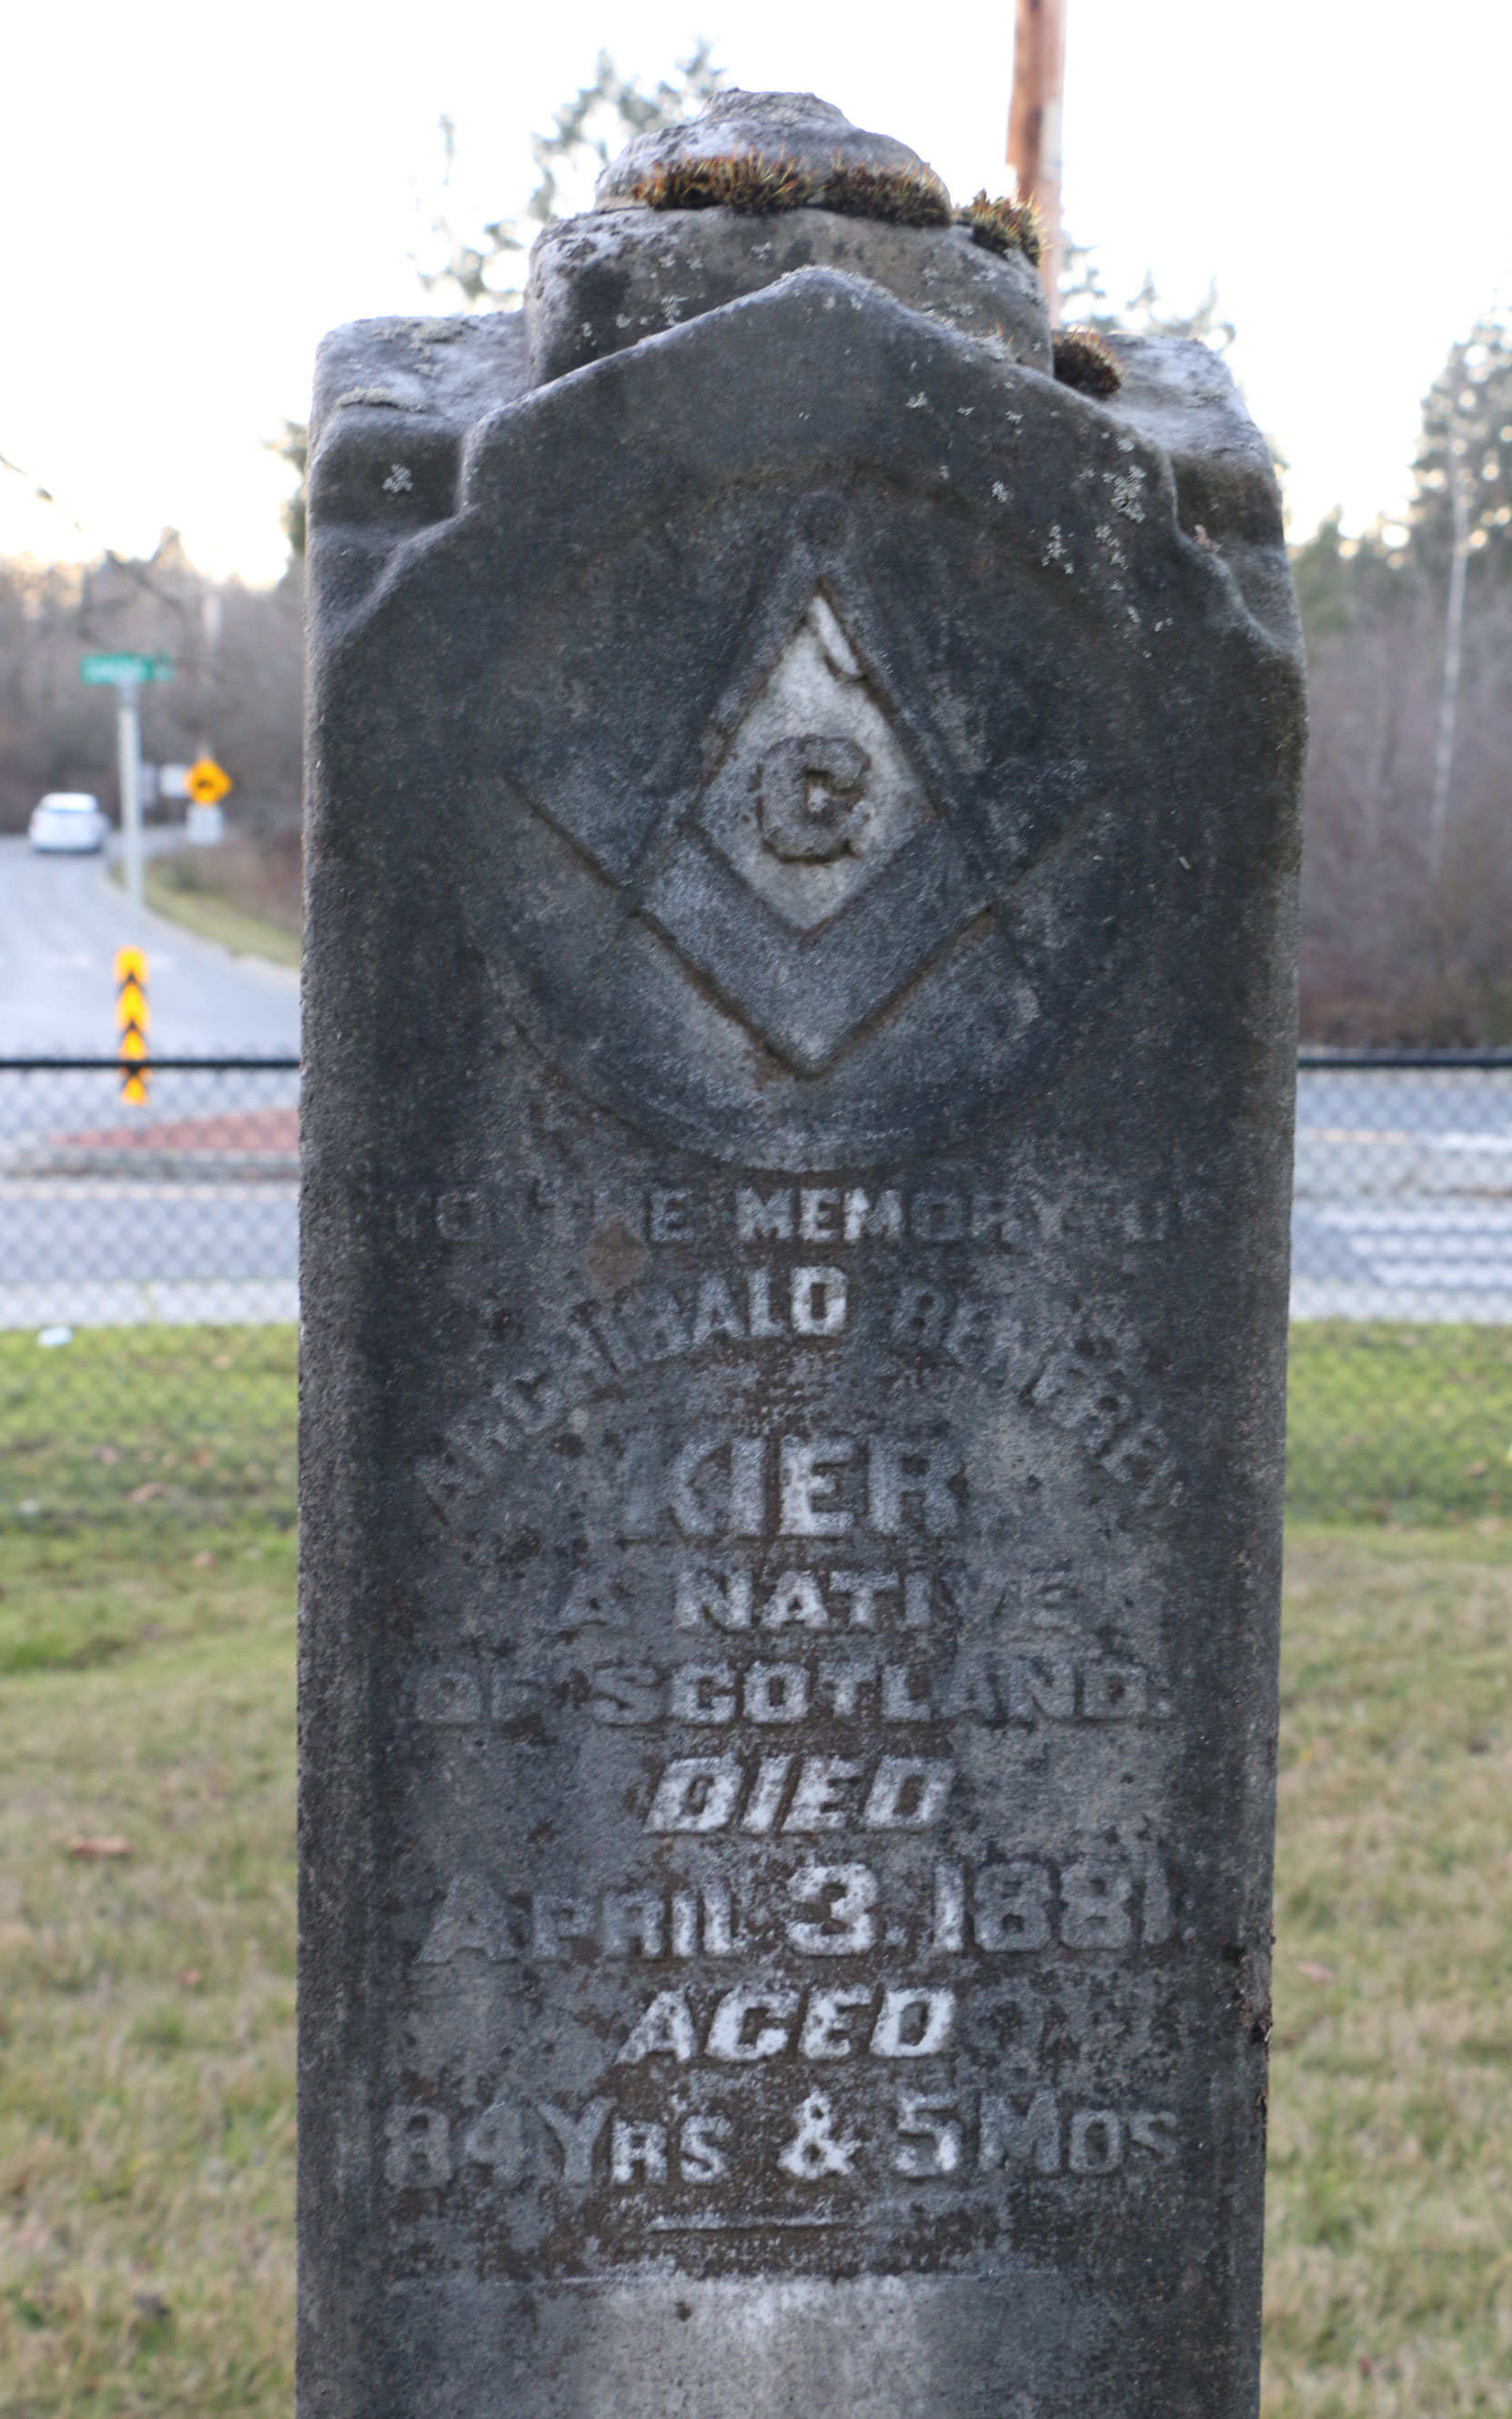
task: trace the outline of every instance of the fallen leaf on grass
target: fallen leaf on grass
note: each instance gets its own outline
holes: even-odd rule
[[[67,1842],[67,1852],[70,1857],[81,1859],[128,1857],[131,1853],[130,1842],[124,1838],[113,1836],[109,1837],[80,1837]]]
[[[1334,1984],[1338,1979],[1336,1972],[1332,1968],[1319,1963],[1308,1961],[1299,1961],[1297,1971],[1308,1980],[1320,1984]]]

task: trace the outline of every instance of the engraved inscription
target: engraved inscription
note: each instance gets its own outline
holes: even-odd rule
[[[775,2168],[800,2184],[880,2170],[909,2179],[952,2179],[961,2189],[1045,2177],[1107,2179],[1173,2163],[1181,2149],[1179,2117],[1161,2108],[1083,2106],[1048,2085],[1032,2081],[1015,2091],[895,2089],[882,2097],[864,2134],[840,2115],[832,2095],[819,2088],[788,2104],[754,2148],[756,2168]],[[634,2183],[717,2185],[731,2175],[729,2143],[742,2121],[724,2112],[633,2119],[612,2116],[612,2101],[597,2096],[575,2114],[548,2101],[496,2100],[469,2124],[429,2104],[397,2103],[388,2117],[387,2181],[398,2193],[439,2191],[469,2164],[510,2184],[531,2178],[589,2193]],[[743,2065],[782,2055],[797,2026],[787,1997],[731,1994],[716,2019],[715,2059]],[[679,2006],[656,2011],[635,2057],[659,2056],[684,2065],[698,2054],[692,2020]],[[816,1994],[815,2040],[841,2040],[855,1994]],[[898,2044],[898,2032],[912,2006],[888,2014],[885,2057],[922,2054]],[[919,2026],[941,2021],[919,2000]]]
[[[544,1198],[562,1285],[533,1337],[509,1329],[486,1364],[486,1422],[423,1473],[470,1601],[467,1635],[431,1641],[394,1711],[436,1796],[469,1808],[465,1850],[439,1858],[407,1954],[423,2026],[469,2042],[424,2090],[397,2090],[387,2173],[404,2211],[441,2189],[525,2249],[563,2191],[596,2198],[595,2261],[636,2261],[666,2232],[717,2273],[760,2260],[763,2225],[790,2245],[859,2226],[906,2258],[926,2192],[957,2209],[953,2257],[996,2242],[1005,2196],[1058,2178],[1066,2190],[1149,2191],[1198,2119],[1170,2082],[1190,2015],[1181,1986],[1192,1843],[1165,1839],[1157,1814],[1183,1699],[1165,1649],[1166,1600],[1137,1525],[1173,1484],[1162,1437],[1134,1391],[1134,1358],[1020,1278],[1055,1227],[1022,1191],[928,1175],[628,1182]],[[801,871],[848,860],[854,760],[803,747],[756,759],[751,829]],[[1118,1521],[1118,1553],[1087,1552]]]
[[[680,1889],[648,1878],[607,1889],[511,1891],[470,1869],[455,1875],[416,1956],[422,1964],[449,1964],[459,1959],[589,1964],[604,1959],[660,1964],[754,1956],[854,1957],[882,1947],[929,1959],[1018,1959],[1057,1950],[1139,1951],[1165,1947],[1175,1930],[1170,1879],[1159,1852],[1132,1845],[1112,1853],[1105,1845],[1058,1858],[1029,1847],[988,1850],[989,1859],[969,1866],[948,1859],[891,1876],[872,1862],[830,1861],[843,1848],[810,1851],[776,1883],[754,1879],[737,1894],[722,1877]]]
[[[1182,1482],[1165,1438],[1140,1397],[1128,1340],[1080,1328],[1070,1344],[1059,1306],[1026,1300],[1011,1281],[1020,1255],[1057,1234],[1067,1213],[1019,1193],[940,1184],[908,1187],[872,1181],[739,1186],[725,1194],[685,1185],[595,1189],[582,1206],[582,1269],[592,1287],[554,1329],[524,1348],[512,1341],[491,1378],[488,1420],[449,1436],[447,1455],[422,1464],[423,1479],[440,1507],[475,1483],[469,1473],[507,1452],[512,1428],[530,1438],[584,1423],[594,1404],[651,1390],[669,1363],[691,1360],[716,1366],[748,1352],[764,1366],[855,1340],[894,1362],[948,1377],[953,1371],[1011,1390],[1144,1507],[1174,1503]],[[1160,1240],[1166,1221],[1160,1204],[1122,1217],[1118,1234],[1129,1250]],[[468,1193],[471,1237],[484,1236],[502,1215],[481,1188]],[[511,1340],[519,1323],[489,1295],[480,1307],[491,1332]],[[927,1276],[905,1265],[913,1245],[929,1247]],[[569,1227],[577,1212],[560,1201],[553,1215]],[[711,1245],[729,1255],[709,1265]]]

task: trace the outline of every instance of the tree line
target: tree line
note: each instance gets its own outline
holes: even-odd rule
[[[1512,1042],[1512,333],[1500,316],[1486,318],[1456,347],[1426,399],[1411,501],[1401,522],[1381,521],[1359,539],[1344,538],[1335,514],[1295,553],[1294,563],[1307,644],[1311,721],[1305,815],[1302,974],[1304,1030],[1315,1039],[1361,1043]],[[1458,680],[1450,619],[1458,565],[1461,603]]]
[[[246,905],[294,930],[300,915],[302,683],[302,560],[293,553],[284,578],[270,589],[211,580],[192,566],[176,533],[169,531],[149,559],[107,556],[85,565],[0,561],[0,831],[22,832],[36,800],[52,789],[93,792],[113,815],[118,812],[115,691],[82,685],[79,661],[85,653],[124,651],[161,654],[173,659],[175,678],[141,691],[143,749],[147,764],[184,763],[208,751],[225,764],[237,786],[228,806],[233,843],[215,856],[215,880]]]

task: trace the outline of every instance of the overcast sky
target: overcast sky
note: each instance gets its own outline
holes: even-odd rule
[[[151,549],[162,524],[177,525],[197,562],[258,580],[277,575],[284,474],[260,442],[305,408],[311,356],[322,330],[347,317],[424,307],[410,262],[440,173],[439,116],[451,114],[458,134],[457,209],[483,219],[517,208],[532,182],[527,136],[591,70],[598,45],[652,80],[705,32],[740,85],[815,88],[861,124],[903,136],[934,162],[958,196],[1001,189],[1013,0],[955,0],[949,9],[822,0],[603,0],[592,8],[301,0],[298,8],[78,1],[9,15],[0,85],[0,451],[51,488],[85,532],[0,472],[0,553]],[[1264,12],[1211,0],[1070,0],[1065,202],[1070,230],[1096,249],[1110,293],[1131,293],[1148,267],[1170,299],[1187,305],[1213,275],[1241,338],[1232,359],[1257,417],[1286,454],[1294,532],[1338,502],[1354,528],[1403,501],[1420,398],[1453,339],[1512,286],[1512,218],[1505,124],[1512,82],[1512,10],[1505,0],[1273,0]]]

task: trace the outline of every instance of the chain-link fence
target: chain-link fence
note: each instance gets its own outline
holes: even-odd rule
[[[1318,1518],[1387,1518],[1414,1522],[1512,1515],[1512,1052],[1304,1052],[1299,1072],[1288,1440],[1288,1504],[1294,1515]]]
[[[144,1107],[125,1106],[114,1062],[0,1062],[0,1526],[121,1520],[233,1525],[239,1516],[293,1521],[299,1066],[291,1059],[158,1062]],[[1293,1514],[1315,1519],[1456,1520],[1512,1517],[1512,1054],[1305,1054],[1299,1075],[1288,1495]]]
[[[145,1104],[127,1105],[116,1063],[0,1060],[0,1530],[18,1524],[33,1537],[94,1524],[206,1529],[294,1519],[299,1076],[297,1060],[173,1060],[150,1068]]]

